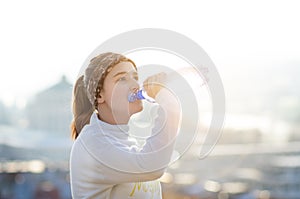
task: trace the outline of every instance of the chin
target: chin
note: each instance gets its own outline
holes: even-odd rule
[[[133,114],[141,112],[143,109],[143,103],[141,101],[137,101],[139,102],[134,104],[133,105],[131,108],[132,112],[131,110],[132,115],[131,113],[132,116]]]
[[[143,108],[142,102],[139,107],[138,106],[135,112],[136,113],[140,112],[144,109]]]
[[[143,109],[143,107],[142,104],[136,113],[141,112]]]

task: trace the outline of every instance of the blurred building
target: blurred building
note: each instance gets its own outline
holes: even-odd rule
[[[10,122],[9,114],[8,113],[7,109],[4,104],[0,101],[0,114],[1,112],[0,117],[0,124],[9,124]]]
[[[29,128],[39,130],[50,132],[59,133],[57,134],[68,132],[71,120],[71,106],[72,90],[72,86],[67,80],[65,76],[63,76],[60,81],[56,84],[47,89],[40,92],[30,101],[26,107],[26,113],[28,121]]]

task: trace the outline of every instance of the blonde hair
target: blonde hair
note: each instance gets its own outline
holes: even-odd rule
[[[135,63],[131,60],[122,55],[115,53],[108,52],[99,55],[91,59],[90,63],[86,69],[85,74],[79,77],[74,85],[72,105],[73,119],[71,123],[71,136],[74,141],[77,138],[83,127],[90,122],[90,118],[92,114],[98,108],[97,99],[103,87],[104,80],[109,72],[110,72],[111,68],[121,62],[131,62],[136,69]]]

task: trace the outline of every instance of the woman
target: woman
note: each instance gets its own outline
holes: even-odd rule
[[[162,198],[161,188],[158,178],[161,177],[171,158],[180,118],[180,111],[179,104],[171,92],[164,86],[166,83],[166,75],[162,73],[148,77],[144,82],[144,88],[148,95],[156,100],[159,105],[157,116],[151,135],[146,141],[144,145],[140,148],[133,142],[128,133],[129,129],[128,124],[130,117],[134,114],[142,111],[143,107],[141,101],[128,102],[128,95],[137,92],[139,89],[137,69],[134,62],[120,54],[112,53],[103,53],[92,59],[83,76],[79,77],[74,87],[73,100],[73,112],[74,118],[71,125],[72,131],[72,135],[75,140],[71,152],[70,161],[71,189],[73,198],[100,198],[111,199],[134,198],[141,198],[145,199],[149,198],[158,199]]]

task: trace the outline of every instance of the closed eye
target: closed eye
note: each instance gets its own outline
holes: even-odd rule
[[[117,81],[125,81],[126,80],[126,76],[125,76],[118,78]]]
[[[114,76],[116,79],[116,81],[124,81],[130,79],[128,78],[132,78],[137,81],[139,80],[138,74],[135,72],[131,74],[130,74],[126,72],[121,72],[114,75]]]

